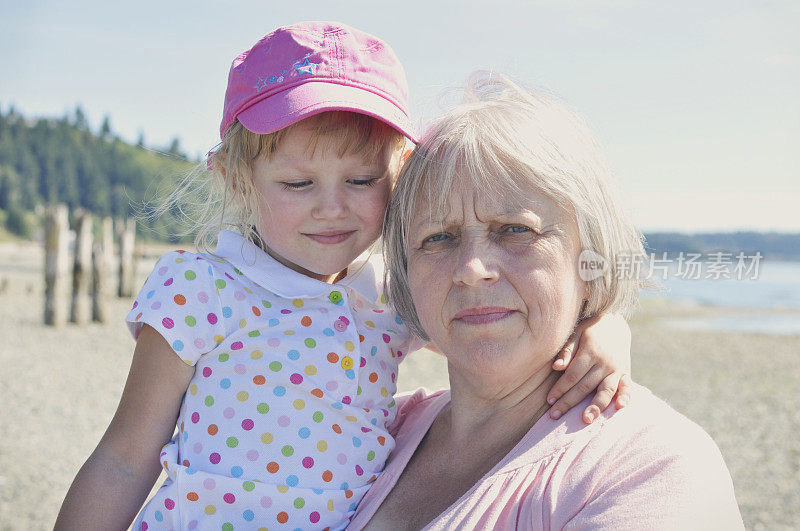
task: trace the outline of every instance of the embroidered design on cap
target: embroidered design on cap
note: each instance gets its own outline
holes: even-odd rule
[[[309,61],[307,57],[302,63],[295,63],[294,67],[298,74],[301,75],[305,74],[314,75],[316,69],[319,65],[319,63],[314,63]]]
[[[259,92],[265,88],[270,84],[279,83],[284,81],[284,76],[287,72],[287,70],[283,70],[279,75],[272,75],[268,78],[265,76],[259,77],[259,78],[256,84],[253,88],[258,92]]]

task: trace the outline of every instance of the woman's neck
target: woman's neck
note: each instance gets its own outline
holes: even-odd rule
[[[444,412],[447,430],[452,443],[457,445],[459,441],[470,441],[472,446],[478,436],[483,442],[480,446],[515,445],[545,413],[549,407],[546,400],[547,394],[561,373],[552,370],[549,364],[517,382],[513,386],[499,385],[473,375],[461,375],[455,367],[449,366],[451,389],[451,403],[449,409]]]

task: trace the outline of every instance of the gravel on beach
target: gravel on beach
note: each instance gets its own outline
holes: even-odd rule
[[[97,444],[115,410],[128,371],[134,344],[123,322],[131,301],[112,299],[110,323],[50,328],[42,325],[43,306],[42,249],[34,243],[2,242],[0,247],[0,419],[0,529],[51,529],[65,494],[75,474]],[[718,310],[679,307],[650,300],[631,322],[633,337],[632,358],[634,378],[705,429],[719,445],[733,478],[737,499],[748,529],[800,529],[800,337],[678,330],[664,326],[659,318]],[[402,391],[424,386],[434,390],[448,385],[445,359],[426,351],[411,356],[402,366],[399,380]],[[139,273],[141,283],[154,261],[142,261]]]

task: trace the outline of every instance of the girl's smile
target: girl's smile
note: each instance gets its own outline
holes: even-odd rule
[[[342,243],[350,237],[355,234],[355,230],[346,231],[340,230],[331,230],[327,231],[323,231],[315,233],[305,233],[304,235],[317,242],[322,244],[331,245]]]

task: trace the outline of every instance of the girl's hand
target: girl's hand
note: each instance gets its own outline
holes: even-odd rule
[[[572,337],[553,363],[553,370],[565,371],[555,384],[548,394],[548,401],[552,406],[550,410],[550,418],[557,419],[596,389],[597,391],[591,404],[583,413],[583,421],[590,425],[614,400],[617,409],[624,407],[629,401],[628,384],[629,386],[631,332],[625,319],[617,314],[605,314],[596,317],[585,319],[578,324]]]

